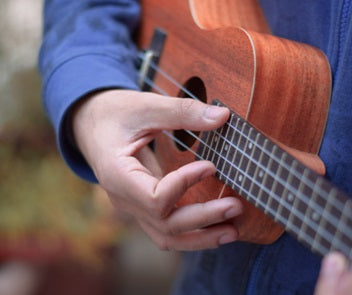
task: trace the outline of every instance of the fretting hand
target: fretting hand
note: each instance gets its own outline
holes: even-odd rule
[[[161,249],[190,250],[211,248],[236,240],[237,234],[236,229],[231,225],[221,223],[240,214],[242,209],[241,204],[236,198],[230,197],[215,200],[202,204],[193,204],[178,208],[175,205],[188,188],[202,179],[215,173],[215,165],[206,161],[197,161],[184,166],[164,176],[152,152],[148,147],[148,143],[162,130],[189,129],[199,131],[215,129],[224,124],[229,116],[229,109],[207,105],[191,99],[171,98],[150,93],[122,90],[110,90],[94,94],[82,100],[74,109],[72,124],[76,142],[80,150],[92,168],[101,186],[108,194],[114,206],[133,215],[144,230]]]

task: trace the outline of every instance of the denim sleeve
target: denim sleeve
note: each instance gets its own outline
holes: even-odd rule
[[[89,181],[96,181],[94,174],[82,156],[70,140],[70,128],[65,123],[71,106],[82,97],[91,92],[98,90],[116,88],[137,89],[136,80],[136,72],[137,52],[132,39],[133,34],[139,19],[140,8],[137,0],[126,0],[104,1],[82,0],[78,1],[66,0],[46,0],[44,7],[44,22],[43,41],[39,56],[39,68],[42,78],[44,107],[54,127],[60,152],[67,163],[76,174]]]

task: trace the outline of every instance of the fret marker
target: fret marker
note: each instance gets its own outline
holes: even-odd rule
[[[294,195],[291,193],[289,193],[287,199],[288,197],[288,201],[292,202],[294,199]]]
[[[248,147],[249,151],[250,150],[254,147],[253,146],[252,142],[249,142]]]
[[[215,136],[214,139],[215,144],[218,140],[218,136]]]
[[[319,219],[319,214],[317,212],[313,212],[312,217],[312,218],[314,221],[318,221]]]
[[[224,147],[225,151],[227,151],[229,147],[229,145],[227,143]]]
[[[261,179],[264,175],[264,173],[261,169],[259,172],[259,176]]]
[[[244,176],[240,175],[239,174],[238,179],[241,183],[243,179],[243,177]]]

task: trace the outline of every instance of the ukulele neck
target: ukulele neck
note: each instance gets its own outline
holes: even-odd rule
[[[339,250],[352,260],[352,200],[340,192],[322,177],[303,165],[243,119],[233,112],[226,125],[215,131],[204,132],[197,152],[198,158],[213,162],[217,169],[217,177],[226,184],[273,219],[299,240],[315,252],[324,255],[333,250]],[[217,105],[222,105],[219,101],[215,101]]]

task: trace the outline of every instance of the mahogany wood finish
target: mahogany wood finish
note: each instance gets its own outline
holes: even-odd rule
[[[257,0],[248,0],[244,1],[240,0],[189,0],[190,7],[193,18],[196,24],[201,28],[207,30],[226,27],[243,27],[244,29],[264,33],[271,33]]]
[[[323,165],[317,156],[324,130],[329,103],[331,79],[329,66],[325,56],[318,49],[263,33],[268,31],[267,26],[258,8],[254,9],[261,20],[254,25],[247,25],[252,31],[236,27],[237,23],[224,22],[221,13],[225,11],[227,15],[238,15],[234,1],[221,1],[222,8],[214,11],[217,1],[207,0],[191,1],[192,11],[199,25],[209,30],[200,29],[194,21],[188,1],[182,0],[142,0],[142,19],[139,37],[139,43],[142,48],[147,48],[155,28],[159,27],[167,32],[167,38],[160,61],[159,67],[184,86],[193,76],[203,80],[206,90],[205,100],[209,103],[216,97],[268,136],[278,142],[280,146],[294,152],[302,160],[312,159],[313,164],[323,171]],[[244,213],[233,221],[239,231],[239,240],[266,244],[275,241],[284,230],[250,203],[243,199]],[[194,155],[189,152],[180,151],[172,140],[164,135],[159,135],[156,144],[156,152],[165,173],[194,160]],[[214,198],[237,195],[231,188],[225,187],[217,178],[213,177],[198,184],[187,192],[181,204],[207,201],[207,196]],[[157,74],[155,80],[156,84],[172,96],[179,96],[180,89],[161,75]],[[197,150],[198,142],[191,149]],[[254,5],[257,1],[248,1]],[[230,25],[234,27],[223,27]]]
[[[245,120],[232,111],[230,119],[221,127],[216,130],[203,132],[197,152],[197,158],[211,161],[215,166],[217,170],[216,176],[231,187],[243,197],[260,209],[282,226],[298,240],[314,252],[323,256],[332,251],[340,251],[352,262],[352,200],[334,187],[328,180],[306,167],[282,149]],[[220,101],[215,101],[216,104],[221,105]]]

